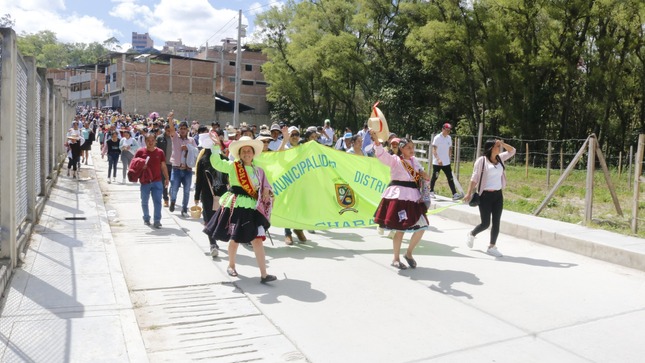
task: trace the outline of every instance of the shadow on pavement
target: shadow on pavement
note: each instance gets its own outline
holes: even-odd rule
[[[278,280],[273,283],[261,284],[259,276],[253,277],[249,277],[239,276],[239,280],[234,283],[235,286],[244,292],[258,297],[260,303],[265,304],[271,304],[280,303],[280,297],[283,296],[302,302],[313,303],[322,301],[326,299],[326,295],[321,291],[311,288],[311,283],[307,281],[278,277]]]
[[[456,283],[464,283],[472,285],[483,285],[480,279],[474,274],[469,272],[450,270],[440,270],[432,268],[422,267],[418,267],[415,269],[411,269],[399,271],[400,275],[408,277],[412,280],[417,281],[434,281],[438,284],[432,284],[428,287],[434,291],[447,295],[451,295],[457,297],[465,297],[469,299],[473,299],[472,295],[469,294],[460,290],[455,289],[452,285]]]

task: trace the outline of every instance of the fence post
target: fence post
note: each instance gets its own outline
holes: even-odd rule
[[[628,178],[628,185],[630,189],[632,186],[632,170],[633,152],[633,145],[630,145],[629,158],[629,166],[628,171],[629,169]]]
[[[460,138],[456,136],[455,141],[455,166],[456,178],[459,179],[460,173],[459,171],[460,167]]]
[[[619,179],[622,175],[622,151],[619,152],[618,169],[618,173]]]
[[[645,139],[645,134],[640,134],[638,141],[636,159],[635,165],[634,182],[633,196],[632,207],[632,214],[631,229],[633,234],[637,233],[638,227],[638,216],[640,189],[640,182],[642,170],[642,165],[644,149]],[[632,151],[632,147],[630,147],[630,155]],[[630,159],[630,165],[631,163],[631,157]],[[631,165],[630,168],[631,171]]]
[[[564,162],[564,158],[563,147],[561,144],[560,151],[560,175],[562,175],[564,168],[563,166]]]
[[[0,94],[0,138],[3,142],[0,142],[0,171],[0,221],[0,258],[9,260],[10,264],[9,269],[15,268],[17,261],[17,248],[16,243],[17,237],[16,214],[16,188],[17,180],[16,145],[17,113],[16,109],[17,97],[17,61],[19,56],[17,50],[15,32],[10,28],[0,28],[1,56],[0,86],[2,90]]]
[[[552,142],[550,141],[548,142],[547,159],[547,167],[546,171],[547,175],[547,188],[551,187],[550,186],[550,174],[551,166],[552,146]]]
[[[479,123],[478,137],[477,142],[477,146],[475,152],[475,158],[472,160],[476,160],[478,159],[480,155],[480,151],[482,146],[483,130],[483,123]]]
[[[528,178],[529,159],[529,145],[530,144],[526,143],[526,150],[525,167],[525,177]]]
[[[589,224],[592,220],[593,196],[593,183],[595,167],[596,139],[595,135],[593,135],[589,138],[588,151],[587,171],[586,180],[585,209],[585,224]]]
[[[41,121],[36,119],[36,115],[37,103],[40,101],[36,86],[37,78],[35,59],[32,57],[23,57],[27,70],[27,128],[23,135],[26,139],[26,164],[36,166],[36,148],[40,146],[36,142],[36,122]],[[40,191],[36,189],[36,173],[41,172],[34,167],[26,168],[27,198],[27,221],[35,222],[36,218],[36,196]]]

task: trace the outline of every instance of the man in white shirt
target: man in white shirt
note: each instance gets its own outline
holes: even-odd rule
[[[326,139],[323,143],[324,145],[329,146],[333,146],[336,141],[336,138],[334,130],[330,125],[330,120],[325,118],[323,130],[325,135],[326,135]]]
[[[434,187],[440,171],[443,171],[447,178],[449,186],[453,195],[453,200],[461,199],[464,195],[458,194],[456,190],[450,163],[450,156],[452,152],[452,142],[450,134],[452,127],[450,123],[445,123],[442,128],[442,132],[435,136],[432,143],[433,163],[433,169],[430,187],[431,197],[434,197]]]

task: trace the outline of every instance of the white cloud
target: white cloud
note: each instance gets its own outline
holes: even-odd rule
[[[229,37],[233,38],[237,37],[238,12],[231,9],[217,9],[211,6],[207,0],[192,0],[188,2],[179,2],[175,0],[160,0],[159,4],[155,6],[154,13],[156,23],[149,28],[151,36],[165,41],[181,39],[184,44],[192,46],[200,46],[206,43],[213,44],[219,43],[221,39]],[[243,15],[242,24],[248,24],[248,20]]]
[[[56,35],[58,40],[66,43],[75,42],[90,43],[95,41],[101,43],[109,38],[118,34],[118,31],[107,26],[104,21],[93,16],[79,15],[64,16],[56,11],[64,8],[64,4],[60,1],[49,2],[48,0],[36,1],[38,0],[21,1],[19,5],[4,0],[0,0],[0,8],[2,8],[2,13],[9,13],[15,22],[14,30],[19,34],[24,33],[36,33],[43,30],[52,30]],[[49,5],[42,7],[36,7],[40,3]]]
[[[109,15],[114,17],[133,22],[143,28],[147,28],[155,22],[153,11],[148,6],[136,4],[137,1],[129,0],[127,1],[121,1],[109,11]]]
[[[270,0],[269,3],[262,3],[256,2],[252,4],[249,8],[249,12],[254,15],[256,15],[264,12],[268,10],[273,7],[281,8],[285,5],[283,1]]]

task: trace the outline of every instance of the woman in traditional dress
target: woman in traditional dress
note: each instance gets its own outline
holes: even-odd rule
[[[231,143],[229,150],[235,161],[225,160],[219,157],[222,147],[221,142],[217,134],[211,134],[213,144],[210,162],[214,169],[229,175],[230,190],[220,197],[220,208],[203,231],[216,240],[229,241],[228,249],[229,265],[226,272],[231,276],[238,276],[235,266],[237,249],[240,243],[250,243],[253,248],[261,274],[261,283],[277,280],[276,276],[267,274],[263,242],[266,238],[266,231],[270,226],[270,216],[273,200],[273,193],[270,185],[263,170],[253,164],[253,159],[263,151],[263,142],[245,136]]]
[[[408,247],[404,257],[411,268],[416,268],[417,264],[412,255],[414,249],[420,241],[425,231],[428,227],[428,220],[426,216],[427,208],[421,198],[419,187],[422,178],[428,180],[429,176],[414,156],[414,146],[411,140],[400,138],[398,154],[389,154],[382,146],[375,131],[371,130],[370,134],[375,146],[375,155],[381,162],[390,167],[391,181],[382,195],[382,199],[376,211],[374,221],[382,228],[395,231],[393,238],[393,247],[394,257],[391,266],[401,269],[407,269],[406,265],[400,261],[400,251],[404,233],[408,232],[412,233]]]

